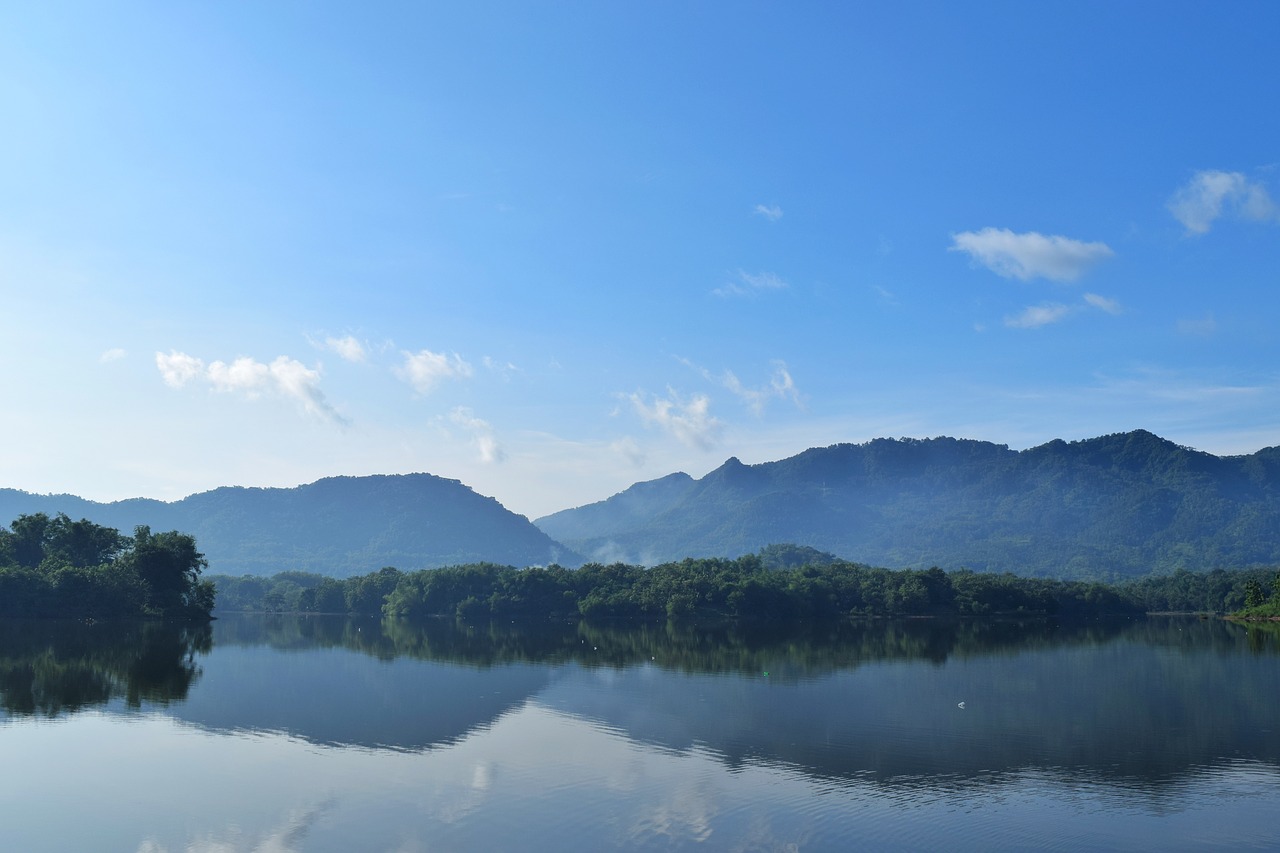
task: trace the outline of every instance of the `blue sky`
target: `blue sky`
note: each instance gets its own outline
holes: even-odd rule
[[[635,482],[682,470],[699,477],[732,455],[752,464],[839,442],[952,434],[1022,447],[1140,428],[1209,452],[1236,455],[1280,443],[1280,130],[1275,53],[1280,7],[1271,3],[301,3],[47,3],[10,8],[0,32],[0,399],[0,486],[109,500],[137,496],[171,499],[223,485],[290,486],[331,475],[424,471],[457,479],[531,517],[604,498]]]

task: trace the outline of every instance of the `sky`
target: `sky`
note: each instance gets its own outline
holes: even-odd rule
[[[484,2],[333,2],[105,3],[49,1],[9,7],[0,44],[0,487],[112,500],[139,496],[171,500],[225,485],[294,487],[326,476],[424,472],[459,480],[529,518],[592,502],[676,470],[700,477],[734,455],[750,465],[837,443],[947,435],[1025,447],[1143,428],[1200,451],[1233,456],[1280,444],[1280,64],[1280,5],[1266,2]]]

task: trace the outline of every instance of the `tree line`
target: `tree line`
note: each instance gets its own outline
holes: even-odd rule
[[[412,619],[447,615],[471,619],[535,616],[656,619],[701,616],[786,619],[840,617],[864,618],[917,616],[956,617],[1021,614],[1070,615],[1136,614],[1147,612],[1228,612],[1244,607],[1247,586],[1267,578],[1274,570],[1180,572],[1118,584],[1057,580],[961,570],[892,570],[844,561],[794,546],[770,546],[757,554],[731,559],[685,559],[648,568],[620,563],[590,563],[576,570],[556,565],[522,569],[483,562],[407,573],[391,568],[342,580],[292,572],[269,578],[216,576],[219,609],[282,612],[349,613]]]
[[[131,537],[84,519],[73,521],[65,514],[36,513],[17,517],[7,528],[0,528],[0,616],[46,618],[113,618],[162,617],[172,619],[209,619],[214,603],[215,589],[212,583],[199,577],[208,564],[197,548],[194,537],[177,531],[154,533],[146,526],[138,526]]]

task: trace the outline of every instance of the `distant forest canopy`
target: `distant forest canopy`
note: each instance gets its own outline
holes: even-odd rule
[[[655,619],[706,616],[730,618],[853,618],[923,616],[954,617],[1019,614],[1092,615],[1155,612],[1224,612],[1243,608],[1249,584],[1272,584],[1275,569],[1176,573],[1113,585],[956,570],[892,570],[851,563],[802,546],[776,545],[737,559],[686,559],[649,568],[624,564],[589,564],[575,570],[557,566],[526,568],[480,563],[407,573],[388,567],[363,576],[341,580],[294,572],[264,577],[215,576],[218,610],[365,614],[412,619],[440,616],[480,619],[522,616]]]
[[[1047,577],[1115,581],[1178,570],[1236,569],[1280,565],[1280,446],[1243,456],[1220,457],[1186,448],[1142,430],[1069,443],[1058,440],[1022,451],[986,442],[954,438],[882,440],[812,449],[783,460],[750,465],[731,459],[699,480],[680,473],[636,485],[604,501],[536,519],[538,526],[568,547],[602,562],[658,563],[689,556],[728,557],[751,553],[772,542],[797,542],[867,564],[923,569],[931,566]]]
[[[162,617],[170,619],[209,620],[214,602],[214,585],[199,578],[206,563],[192,536],[176,531],[153,533],[147,526],[137,526],[132,537],[84,519],[73,521],[64,513],[51,517],[43,513],[20,516],[6,528],[0,528],[0,616],[48,618],[111,618]]]

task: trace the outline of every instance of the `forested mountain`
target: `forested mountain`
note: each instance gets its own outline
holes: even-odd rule
[[[1069,443],[1059,440],[1023,451],[985,442],[951,438],[884,440],[811,449],[789,459],[749,466],[733,458],[698,481],[680,474],[636,485],[606,501],[553,514],[535,521],[549,535],[592,558],[652,563],[692,556],[738,556],[779,541],[806,545],[871,565],[922,568],[933,566],[1073,578],[1124,578],[1183,567],[1194,570],[1280,564],[1280,448],[1272,447],[1247,456],[1219,457],[1182,447],[1142,430]]]
[[[387,565],[409,570],[485,560],[521,566],[556,562],[575,566],[581,558],[560,546],[525,519],[458,482],[426,474],[329,478],[294,488],[219,488],[170,503],[142,498],[101,504],[68,495],[37,495],[0,488],[0,519],[40,512],[83,518],[130,533],[138,524],[157,530],[180,530],[193,534],[208,560],[211,574],[269,574],[296,569],[336,577],[364,574]]]

